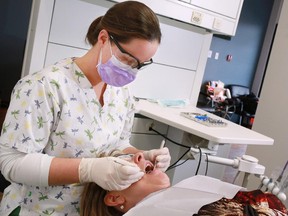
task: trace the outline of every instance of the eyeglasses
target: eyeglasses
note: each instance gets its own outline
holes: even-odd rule
[[[153,63],[153,59],[152,58],[148,61],[147,61],[140,63],[139,59],[135,57],[131,54],[126,51],[121,46],[114,38],[113,36],[109,34],[109,36],[110,38],[117,47],[121,52],[124,55],[120,56],[117,56],[121,62],[130,66],[133,68],[137,68],[138,70],[143,67],[149,65]]]

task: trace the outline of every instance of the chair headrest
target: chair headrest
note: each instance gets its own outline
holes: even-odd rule
[[[231,96],[232,97],[237,97],[243,95],[249,95],[250,93],[250,89],[248,87],[240,85],[227,85],[226,88],[228,88],[230,90]]]

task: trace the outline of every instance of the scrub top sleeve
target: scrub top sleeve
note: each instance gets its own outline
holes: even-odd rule
[[[36,75],[31,77],[27,77],[18,82],[13,91],[11,98],[11,100],[3,126],[2,133],[0,140],[0,144],[16,149],[21,152],[27,153],[42,152],[44,148],[48,145],[48,141],[53,127],[57,121],[57,114],[59,111],[59,106],[55,99],[53,88],[51,84],[44,76]]]

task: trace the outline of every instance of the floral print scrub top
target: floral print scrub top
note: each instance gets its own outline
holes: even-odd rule
[[[68,58],[48,67],[37,73],[25,77],[16,84],[12,94],[10,107],[3,125],[2,134],[0,138],[0,144],[25,153],[44,153],[52,156],[69,158],[74,157],[95,157],[101,152],[108,152],[114,149],[123,149],[131,146],[129,142],[134,115],[134,104],[127,87],[116,87],[108,86],[104,94],[104,103],[102,107],[90,83],[83,73],[73,61],[73,58]],[[18,206],[22,206],[20,215],[38,216],[43,215],[66,215],[73,216],[79,214],[80,195],[83,187],[79,184],[41,187],[12,183],[5,191],[1,204],[0,215],[6,216]]]

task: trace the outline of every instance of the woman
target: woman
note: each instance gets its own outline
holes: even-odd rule
[[[86,39],[93,46],[84,56],[77,58],[67,58],[36,73],[25,77],[17,83],[13,91],[10,104],[0,138],[0,167],[2,174],[12,183],[5,190],[0,209],[0,216],[15,215],[79,215],[80,195],[83,189],[80,183],[92,182],[109,191],[113,190],[117,191],[125,189],[143,177],[144,173],[134,164],[119,158],[115,159],[111,157],[97,158],[98,152],[109,152],[114,149],[119,149],[126,153],[135,153],[140,151],[130,145],[129,141],[133,122],[134,110],[133,100],[125,85],[133,81],[139,69],[152,63],[152,58],[157,50],[161,40],[161,33],[158,20],[154,13],[144,4],[133,1],[116,4],[103,16],[93,21],[88,30]],[[153,162],[158,161],[157,168],[163,171],[169,166],[170,156],[168,148],[157,150],[143,151],[145,158]]]
[[[254,215],[267,215],[271,216],[280,215],[287,216],[287,210],[283,203],[274,195],[270,193],[258,190],[248,191],[239,191],[242,187],[224,182],[218,180],[210,177],[198,175],[184,180],[170,187],[169,179],[167,175],[159,170],[155,170],[151,162],[145,161],[142,153],[138,153],[131,155],[124,155],[131,161],[138,165],[145,173],[144,177],[139,180],[123,191],[106,191],[94,183],[87,183],[82,194],[81,205],[81,216],[101,216],[142,215],[148,215],[152,216],[161,215],[191,215],[195,216],[220,215]],[[117,156],[122,157],[123,155]]]
[[[147,196],[152,193],[170,187],[170,181],[167,175],[163,172],[157,169],[155,169],[153,164],[149,161],[145,160],[143,153],[139,152],[132,155],[123,155],[128,156],[127,160],[134,163],[145,173],[143,177],[138,181],[134,183],[129,187],[121,191],[107,191],[103,189],[94,183],[88,183],[85,187],[82,195],[81,204],[81,216],[113,216],[122,215],[138,203]],[[115,157],[124,157],[121,154],[118,156],[114,154]]]

